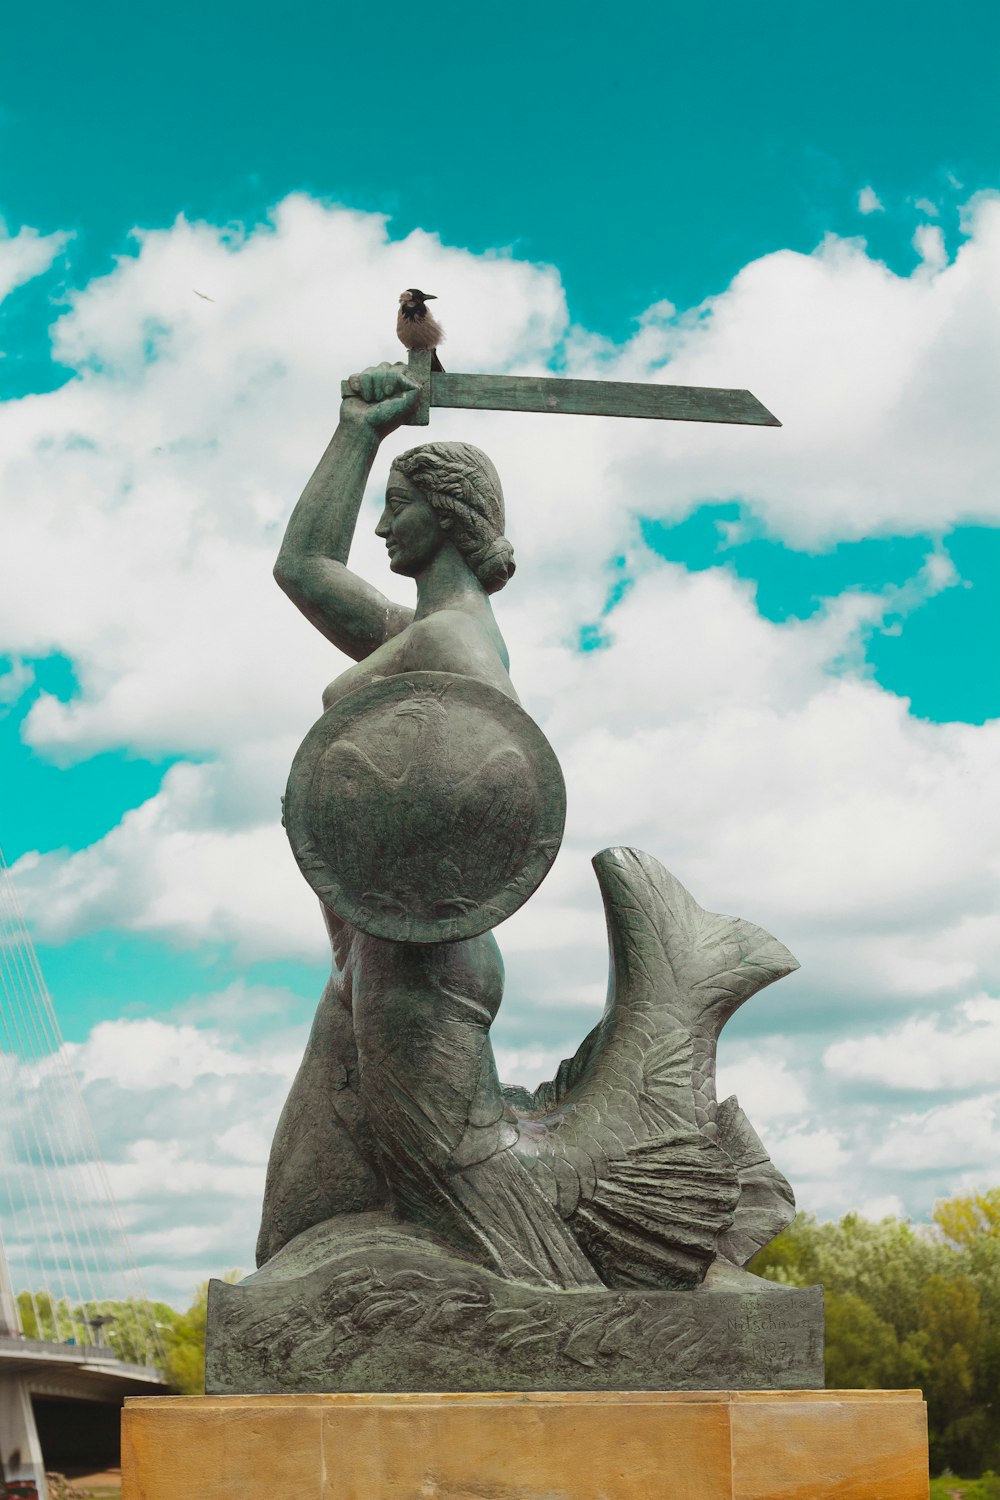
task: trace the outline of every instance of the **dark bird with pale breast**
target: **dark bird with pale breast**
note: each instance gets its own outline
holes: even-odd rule
[[[407,350],[432,350],[432,372],[443,372],[443,367],[437,355],[437,348],[445,339],[444,331],[425,305],[430,300],[437,300],[435,294],[426,293],[416,288],[409,288],[400,293],[396,327],[397,336]]]

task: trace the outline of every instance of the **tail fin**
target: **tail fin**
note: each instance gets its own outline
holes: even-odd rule
[[[683,1286],[699,1283],[739,1212],[742,1191],[750,1191],[753,1165],[740,1166],[726,1147],[736,1140],[736,1118],[716,1121],[715,1044],[723,1023],[755,992],[798,966],[787,949],[755,924],[703,910],[676,878],[648,855],[625,848],[604,850],[593,859],[605,903],[611,952],[611,974],[605,1014],[573,1058],[560,1066],[556,1079],[528,1096],[523,1090],[506,1092],[520,1120],[519,1153],[535,1167],[608,1285]],[[732,1247],[737,1251],[755,1232],[747,1226]]]
[[[737,1171],[740,1185],[739,1204],[732,1224],[719,1238],[717,1252],[725,1260],[742,1268],[756,1253],[792,1222],[795,1214],[795,1200],[790,1184],[774,1166],[756,1132],[739,1105],[735,1096],[731,1096],[718,1107],[716,1119],[719,1143],[730,1157]]]
[[[628,1148],[623,1159],[610,1162],[588,1201],[581,1201],[570,1222],[574,1232],[606,1284],[613,1286],[683,1288],[699,1284],[713,1258],[719,1233],[731,1225],[740,1194],[739,1183],[727,1155],[702,1135],[660,1136]]]

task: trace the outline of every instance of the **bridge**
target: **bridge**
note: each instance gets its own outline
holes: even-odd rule
[[[6,864],[0,852],[0,1342],[0,1494],[36,1495],[48,1500],[44,1471],[65,1468],[74,1453],[97,1469],[115,1462],[120,1407],[125,1396],[165,1391],[163,1341],[149,1305],[84,1102]]]

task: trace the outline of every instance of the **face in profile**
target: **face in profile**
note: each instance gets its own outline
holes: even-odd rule
[[[390,470],[383,513],[376,527],[376,534],[385,540],[391,571],[412,578],[425,570],[445,543],[445,534],[434,511],[415,486],[397,468]]]

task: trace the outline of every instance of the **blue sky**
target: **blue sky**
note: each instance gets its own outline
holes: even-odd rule
[[[537,921],[565,934],[563,949],[513,924],[500,1048],[529,1074],[583,1035],[602,987],[586,856],[603,841],[646,842],[704,901],[771,924],[813,971],[766,993],[733,1027],[731,1066],[749,1076],[765,1049],[797,1110],[772,1121],[773,1139],[829,1165],[806,1179],[804,1205],[826,1213],[868,1202],[917,1214],[979,1169],[975,1152],[941,1143],[971,1132],[987,1157],[998,1127],[995,1096],[941,1076],[912,1090],[852,1054],[852,1038],[882,1036],[887,1052],[979,1050],[1000,965],[985,932],[995,891],[994,816],[971,793],[1000,704],[996,650],[1000,544],[992,415],[1000,366],[992,195],[1000,193],[1000,14],[987,4],[836,7],[636,4],[620,14],[577,5],[407,8],[175,4],[167,11],[58,3],[40,21],[23,8],[7,19],[0,65],[0,238],[1,414],[5,422],[6,610],[0,622],[0,843],[19,883],[63,1028],[118,1134],[104,1140],[144,1254],[165,1284],[249,1256],[253,1193],[232,1162],[257,1170],[263,1145],[217,1161],[228,1237],[171,1255],[163,1227],[182,1200],[134,1190],[136,1146],[107,1096],[110,1038],[116,1064],[180,1035],[226,1050],[180,1069],[139,1133],[186,1161],[179,1112],[214,1134],[231,1073],[260,1091],[265,1136],[287,1079],[260,1059],[294,1057],[325,969],[307,905],[281,938],[291,876],[269,895],[277,773],[336,666],[266,592],[264,561],[332,420],[337,380],[356,362],[383,356],[398,283],[434,281],[457,364],[748,385],[786,421],[781,433],[648,435],[629,423],[549,433],[509,418],[467,429],[495,454],[507,487],[515,545],[538,566],[505,627],[521,644],[519,686],[559,749],[580,814]],[[858,743],[787,806],[737,808],[733,770],[688,834],[670,775],[699,779],[767,711],[758,753],[771,762],[835,692]],[[776,870],[814,803],[853,798],[836,857],[824,857],[820,827],[801,879],[831,892],[802,910],[750,861],[731,820],[762,826],[759,860]],[[631,774],[645,735],[663,737],[648,766],[648,807],[603,805],[600,780]],[[902,851],[883,874],[897,901],[848,902],[852,838],[858,865],[876,871],[887,843]],[[632,663],[657,646],[630,698],[609,703],[629,641]],[[552,671],[596,700],[586,723],[560,708]],[[845,1122],[858,1111],[888,1143],[881,1172]],[[690,650],[711,687],[701,703],[669,663]],[[923,1176],[891,1142],[933,1135]],[[514,500],[530,487],[566,508],[557,521]],[[227,895],[229,861],[254,874],[256,887]],[[297,676],[274,696],[282,651],[295,653]],[[687,761],[683,725],[701,724],[702,750]],[[741,684],[713,710],[729,660]],[[579,471],[563,473],[563,442],[579,444]],[[243,709],[258,694],[270,739]],[[617,749],[594,750],[608,723]]]
[[[946,236],[954,243],[956,190],[991,186],[1000,171],[1000,135],[994,102],[1000,19],[987,3],[950,6],[844,3],[825,13],[789,0],[762,9],[727,2],[707,7],[638,2],[621,15],[582,5],[506,5],[495,14],[439,3],[418,20],[404,7],[178,3],[145,15],[124,4],[77,5],[58,0],[46,10],[47,46],[29,9],[8,16],[0,72],[4,212],[11,222],[77,231],[71,281],[107,269],[132,227],[168,225],[179,212],[217,222],[253,222],[292,189],[391,215],[395,234],[422,226],[475,251],[511,245],[521,256],[558,265],[575,318],[610,337],[622,337],[641,310],[664,297],[686,307],[721,289],[748,260],[781,246],[809,252],[826,231],[850,232],[858,187],[871,181],[889,211],[864,225],[876,253],[901,271],[915,263],[905,205],[922,197],[939,204]]]

